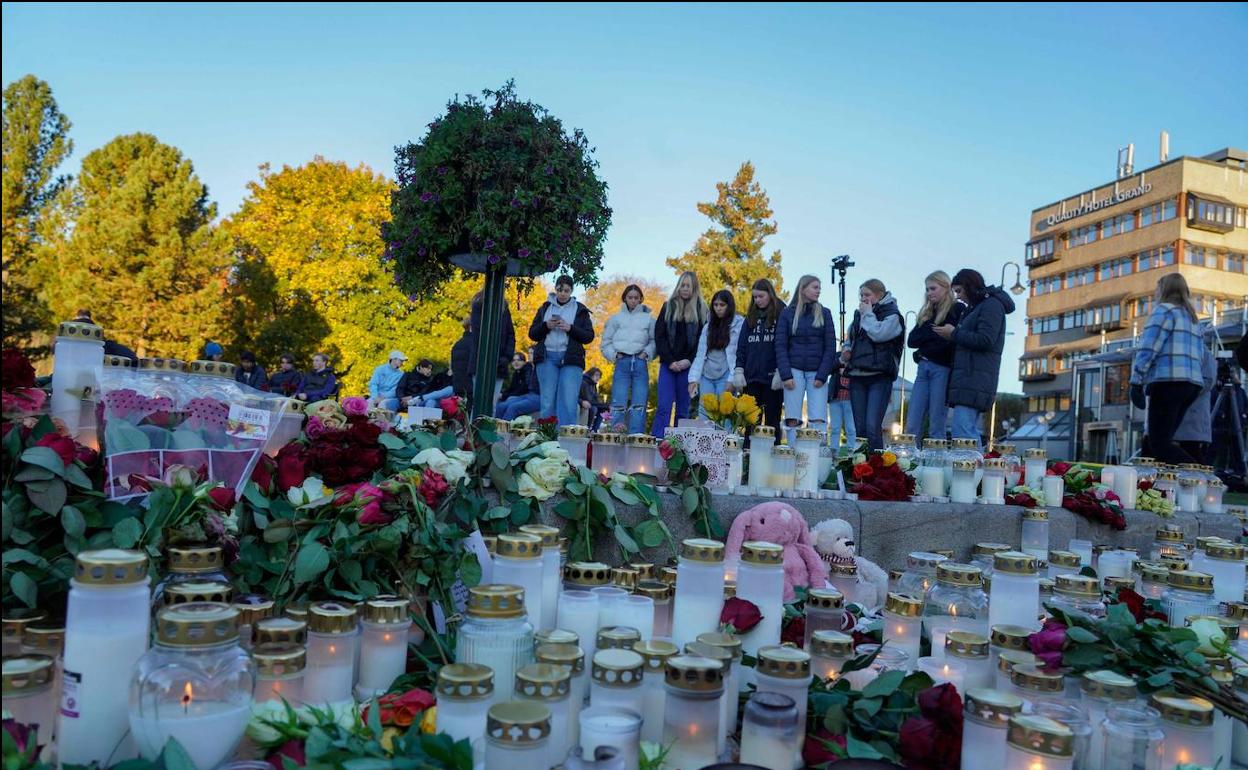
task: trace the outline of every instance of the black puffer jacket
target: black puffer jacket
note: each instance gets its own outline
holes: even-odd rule
[[[982,412],[989,409],[996,396],[1005,334],[1005,317],[1014,311],[1015,305],[1008,293],[996,286],[987,288],[982,299],[967,311],[952,336],[955,347],[952,370],[948,385],[947,398],[949,405],[970,407]]]
[[[677,320],[669,321],[667,317],[669,309],[666,302],[655,319],[654,333],[656,352],[661,364],[666,365],[683,360],[693,361],[697,353],[698,341],[704,324]]]
[[[904,320],[891,294],[886,293],[884,297],[872,306],[870,315],[865,318],[856,309],[848,334],[851,353],[847,368],[849,376],[866,376],[882,374],[890,378],[897,376],[905,342],[905,331]],[[887,335],[892,328],[897,330],[885,339],[875,340],[872,334]],[[887,322],[895,317],[896,322]]]
[[[585,346],[592,342],[595,336],[589,309],[574,298],[571,302],[578,302],[573,323],[567,333],[568,341],[562,365],[581,368],[585,368]],[[529,338],[536,343],[532,362],[536,365],[545,361],[546,355],[545,341],[550,330],[545,322],[547,310],[551,303],[549,300],[539,307],[529,328]]]
[[[945,340],[933,331],[933,319],[928,319],[914,328],[910,333],[908,339],[909,347],[914,348],[913,359],[917,363],[924,359],[947,368],[953,364],[954,346],[952,340]],[[968,308],[960,302],[955,302],[941,325],[952,325],[956,327]]]

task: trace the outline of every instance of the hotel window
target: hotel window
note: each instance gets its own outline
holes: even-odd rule
[[[1101,224],[1101,233],[1100,237],[1103,239],[1119,234],[1129,232],[1133,230],[1135,217],[1134,213],[1130,213],[1121,215],[1104,220]]]
[[[1025,263],[1030,266],[1044,264],[1053,260],[1054,250],[1054,238],[1051,237],[1027,243],[1025,247]]]
[[[1234,204],[1202,199],[1197,193],[1189,193],[1187,204],[1187,221],[1189,226],[1220,232],[1228,232],[1234,228]]]
[[[1020,378],[1032,377],[1051,373],[1052,369],[1049,358],[1045,357],[1037,358],[1027,359],[1020,362]]]
[[[1248,209],[1239,206],[1236,210],[1236,226],[1240,228],[1248,227]]]
[[[1062,275],[1058,275],[1037,279],[1033,279],[1031,283],[1034,296],[1039,296],[1060,291],[1062,284]]]
[[[1031,334],[1041,334],[1055,332],[1060,330],[1060,316],[1047,316],[1030,319],[1031,329]]]
[[[1132,274],[1134,270],[1134,257],[1125,257],[1103,263],[1100,268],[1099,280],[1104,281],[1114,278],[1126,276]]]
[[[1091,327],[1116,325],[1121,319],[1121,307],[1117,304],[1102,306],[1089,309],[1084,314],[1087,326]]]
[[[1143,272],[1147,270],[1173,265],[1175,260],[1173,246],[1168,245],[1163,247],[1151,249],[1140,253],[1138,271]]]
[[[1176,200],[1172,199],[1163,202],[1161,212],[1161,217],[1159,221],[1166,221],[1175,218],[1177,211],[1177,204]]]
[[[1099,229],[1099,225],[1095,224],[1073,229],[1069,234],[1068,248],[1072,248],[1094,242],[1098,239]]]
[[[1147,317],[1151,311],[1153,302],[1153,298],[1151,296],[1138,298],[1135,302],[1135,316],[1141,318]]]
[[[1084,327],[1085,312],[1082,308],[1078,310],[1065,312],[1061,317],[1061,328],[1066,330]]]
[[[1245,255],[1237,252],[1227,252],[1225,257],[1224,270],[1235,273],[1244,273],[1245,261]]]
[[[1095,280],[1096,269],[1091,267],[1069,271],[1066,275],[1066,288],[1070,288],[1093,283]]]
[[[1206,267],[1216,267],[1216,256],[1204,247],[1188,243],[1185,249],[1184,256],[1184,264]]]
[[[1105,405],[1125,405],[1129,402],[1130,368],[1129,364],[1119,364],[1106,367],[1105,374],[1104,401]]]

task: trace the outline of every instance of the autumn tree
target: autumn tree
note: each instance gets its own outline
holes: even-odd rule
[[[779,250],[772,251],[770,256],[764,256],[765,239],[778,231],[766,192],[754,178],[754,166],[747,160],[741,166],[732,181],[717,183],[717,200],[697,204],[697,210],[712,220],[713,225],[700,236],[692,248],[679,257],[670,257],[665,262],[677,272],[694,271],[708,300],[715,290],[726,288],[733,292],[739,310],[747,307],[752,283],[759,278],[770,278],[779,293],[781,286],[781,254]]]
[[[39,240],[38,225],[51,202],[69,182],[68,177],[55,175],[59,166],[72,151],[73,145],[69,138],[70,120],[60,112],[49,85],[31,74],[6,86],[3,95],[3,247],[2,280],[3,345],[30,348],[35,337],[49,329],[53,321],[47,307],[39,298],[32,263]]]
[[[78,178],[58,196],[55,207],[40,225],[41,237],[39,268],[42,296],[57,318],[69,318],[77,308],[88,307],[109,336],[134,348],[139,355],[196,358],[207,339],[220,339],[224,332],[224,296],[229,258],[211,224],[217,210],[191,163],[177,148],[164,144],[151,134],[138,133],[118,137],[84,157]]]

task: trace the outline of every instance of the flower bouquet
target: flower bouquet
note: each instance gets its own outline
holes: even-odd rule
[[[856,462],[852,467],[848,486],[851,493],[857,494],[859,500],[889,501],[908,501],[914,492],[916,484],[915,479],[904,471],[893,453],[885,451],[874,453],[863,462]]]
[[[700,404],[712,421],[735,433],[758,423],[761,411],[752,395],[734,396],[729,390],[717,396],[711,392],[700,397]]]
[[[1005,498],[1006,505],[1014,505],[1029,508],[1041,507],[1046,504],[1043,491],[1023,485],[1018,485],[1008,489]]]
[[[1120,500],[1110,487],[1099,482],[1099,473],[1065,463],[1054,463],[1051,470],[1064,476],[1065,494],[1062,503],[1063,507],[1093,522],[1107,525],[1118,531],[1126,530],[1126,522]]]
[[[0,365],[0,390],[3,416],[8,419],[21,418],[41,413],[47,399],[47,393],[43,390],[35,387],[35,372],[26,356],[16,349],[11,348],[3,350],[3,359]]]

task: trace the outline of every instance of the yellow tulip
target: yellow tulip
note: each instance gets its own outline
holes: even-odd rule
[[[425,710],[421,721],[420,728],[421,732],[425,734],[434,734],[437,732],[436,721],[436,715],[437,707],[433,706]]]
[[[882,462],[885,467],[890,467],[896,462],[897,458],[895,454],[891,452],[884,452],[882,455]]]
[[[728,415],[734,411],[736,404],[736,399],[730,391],[725,390],[720,397],[720,405],[721,414]]]
[[[713,417],[718,414],[718,400],[714,393],[709,393],[702,396],[700,400],[704,410]]]
[[[746,394],[738,397],[736,405],[736,412],[743,414],[747,414],[752,410],[757,409],[757,403],[753,396]]]
[[[380,746],[385,752],[393,752],[393,742],[394,738],[399,736],[404,732],[400,728],[391,726],[383,728],[383,732],[379,739]]]

